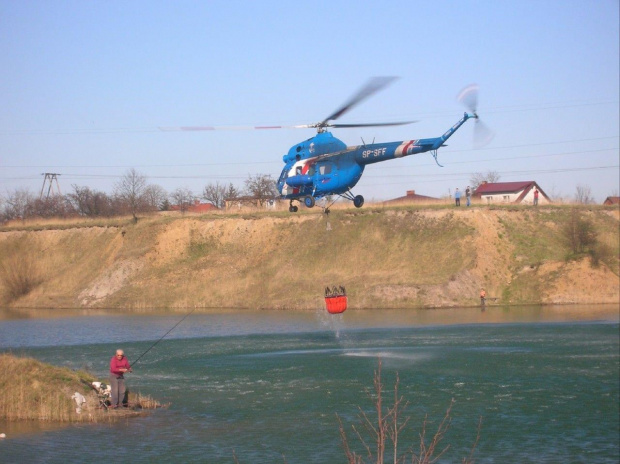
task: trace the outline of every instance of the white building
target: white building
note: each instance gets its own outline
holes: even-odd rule
[[[523,181],[519,182],[504,182],[492,183],[484,182],[474,191],[473,198],[479,198],[482,203],[491,204],[533,204],[536,190],[538,193],[538,204],[541,205],[552,203],[550,199],[538,185],[535,181]]]

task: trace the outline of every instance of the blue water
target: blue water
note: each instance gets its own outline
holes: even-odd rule
[[[454,398],[451,427],[443,443],[450,446],[440,462],[460,462],[476,439],[478,420],[483,418],[475,462],[619,462],[619,329],[617,312],[594,307],[575,309],[524,308],[473,310],[347,312],[341,316],[327,317],[324,313],[250,312],[191,315],[139,361],[127,381],[130,388],[171,404],[168,409],[118,423],[35,429],[13,424],[1,424],[8,437],[0,442],[0,462],[169,462],[244,463],[323,463],[346,462],[339,434],[337,414],[345,425],[352,449],[363,451],[350,426],[360,426],[360,409],[372,418],[373,374],[381,360],[386,403],[392,403],[396,374],[399,378],[399,394],[410,402],[403,415],[411,418],[400,438],[402,452],[418,443],[423,420],[427,415],[429,438]],[[130,359],[136,359],[184,315],[132,316],[108,313],[94,316],[72,315],[42,319],[6,318],[0,321],[0,350],[29,355],[46,362],[76,368],[86,368],[105,379],[108,361],[116,347],[123,347]]]

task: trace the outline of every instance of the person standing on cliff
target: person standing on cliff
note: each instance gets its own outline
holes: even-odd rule
[[[125,389],[124,374],[127,372],[132,372],[128,359],[126,358],[122,349],[118,349],[110,361],[110,374],[111,396],[111,408],[117,408],[122,405],[125,395],[126,387]]]
[[[466,206],[469,207],[470,207],[471,203],[471,190],[469,186],[468,185],[465,192],[466,198]]]
[[[455,200],[455,204],[457,207],[461,205],[460,204],[461,193],[458,188],[456,188],[454,196]]]

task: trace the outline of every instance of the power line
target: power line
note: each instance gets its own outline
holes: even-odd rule
[[[560,168],[544,170],[537,169],[527,170],[501,171],[497,173],[501,176],[508,177],[527,175],[543,175],[573,172],[600,170],[614,168],[619,169],[620,165],[611,165],[607,166],[586,167],[576,168]],[[441,174],[422,174],[400,175],[377,176],[369,175],[365,177],[369,179],[392,178],[400,177],[410,179],[415,178],[416,183],[436,182],[440,180],[452,180],[469,179],[472,173],[461,172],[456,173]],[[375,184],[366,184],[367,186],[394,185],[410,183],[410,180],[406,182],[383,182]]]
[[[132,168],[169,167],[232,166],[244,165],[245,166],[250,165],[283,164],[278,160],[272,160],[270,161],[252,161],[205,163],[169,164],[150,164],[116,165],[5,165],[4,168],[44,168],[52,166],[59,168]],[[476,149],[475,151],[489,150],[499,150],[513,148],[519,148],[558,144],[586,142],[620,138],[620,136],[606,136],[606,137],[582,139],[551,142],[546,142],[531,144],[526,144],[489,148]],[[614,147],[592,150],[568,152],[546,155],[529,155],[506,158],[502,159],[516,159],[540,156],[556,156],[574,154],[579,154],[610,150],[618,150],[618,147]],[[441,154],[445,156],[450,153],[465,152],[470,152],[475,150],[469,149],[461,150],[442,150]],[[503,158],[494,158],[491,160],[497,160]],[[475,160],[478,162],[487,160]],[[402,167],[396,167],[398,170]]]
[[[605,166],[584,167],[566,168],[557,168],[544,170],[538,169],[501,171],[497,174],[504,175],[543,174],[588,171],[615,168],[619,168],[619,165],[609,165]],[[368,174],[364,177],[368,179],[401,178],[429,178],[433,180],[444,179],[457,176],[471,175],[470,172],[443,173],[444,172],[428,174],[400,174],[378,175]],[[214,175],[204,174],[206,175],[186,176],[149,176],[149,178],[156,179],[199,179],[203,180],[208,179],[246,179],[248,176],[232,175]],[[73,174],[64,174],[65,179],[113,179],[121,177],[121,175]],[[17,178],[3,178],[3,180],[9,180],[32,179],[30,178]]]

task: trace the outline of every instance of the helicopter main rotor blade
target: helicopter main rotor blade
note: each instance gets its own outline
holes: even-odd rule
[[[325,125],[326,127],[341,128],[369,127],[392,126],[397,126],[411,124],[419,121],[404,121],[406,122],[401,122],[379,123],[372,123],[350,124],[331,124],[329,123]]]
[[[280,125],[266,126],[192,126],[170,127],[158,127],[162,131],[208,131],[231,130],[254,130],[277,129],[287,129],[314,128],[320,131],[325,127],[344,128],[384,126],[393,126],[409,124],[417,121],[383,123],[345,124],[332,124],[328,122],[337,119],[356,105],[393,82],[398,77],[390,76],[383,77],[374,77],[341,107],[321,122],[312,124],[295,125],[287,126]]]
[[[394,126],[405,125],[417,122],[419,121],[406,121],[404,122],[374,123],[350,124],[332,124],[328,123],[324,125],[314,124],[288,125],[251,126],[191,126],[169,127],[158,127],[158,130],[166,132],[177,132],[181,131],[192,132],[217,131],[232,131],[261,130],[284,129],[304,129],[322,127],[347,128],[383,126]]]
[[[337,119],[363,100],[392,83],[398,77],[390,76],[385,77],[374,77],[346,103],[336,111],[326,118],[316,126],[323,127],[327,125],[328,121]]]
[[[283,129],[313,128],[317,125],[294,125],[290,126],[282,125],[270,125],[268,126],[191,126],[169,127],[157,127],[161,131],[173,132],[176,131],[223,131],[221,130],[230,131],[238,130],[242,131],[249,130],[260,130]]]

